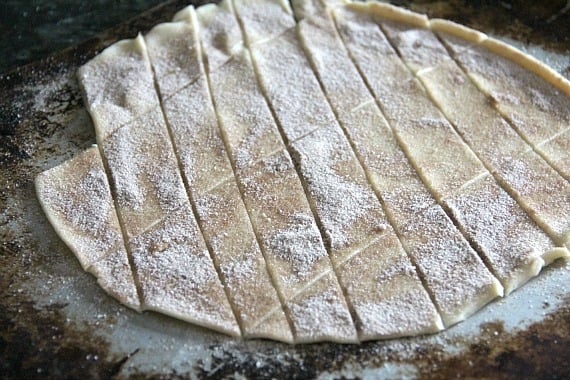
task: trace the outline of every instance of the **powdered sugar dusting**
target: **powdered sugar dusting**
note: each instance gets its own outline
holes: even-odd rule
[[[85,269],[97,261],[116,245],[122,241],[121,229],[116,215],[107,180],[98,151],[97,147],[93,147],[75,158],[61,165],[43,173],[36,180],[36,187],[41,204],[57,231],[75,253]]]
[[[497,55],[482,46],[479,46],[461,53],[454,50],[454,57],[482,92],[486,93],[493,100],[493,104],[510,122],[512,126],[528,140],[531,144],[548,162],[568,179],[570,175],[570,163],[568,149],[544,149],[540,146],[543,142],[551,139],[570,125],[570,98],[558,89],[537,75],[525,69],[509,59]],[[444,42],[450,47],[449,40],[445,37]]]
[[[409,222],[404,222],[405,218],[398,218],[399,229],[409,253],[413,257],[418,268],[440,311],[446,325],[451,325],[464,318],[474,309],[500,295],[497,289],[497,281],[489,271],[476,253],[455,227],[451,221],[438,205],[437,204],[412,215],[407,215]]]
[[[322,247],[319,235],[315,234],[315,229],[314,220],[306,215],[300,214],[292,216],[289,228],[276,231],[274,235],[268,240],[268,245],[270,249],[279,259],[291,264],[294,278],[308,278],[313,275],[315,263],[327,256],[326,252]],[[284,281],[292,281],[286,277]]]
[[[489,177],[485,177],[480,181],[465,189],[465,193],[446,198],[445,203],[459,222],[466,234],[476,245],[489,263],[495,274],[507,288],[513,278],[518,276],[517,272],[524,271],[533,260],[552,249],[554,245],[550,238],[526,215],[514,200],[510,197]]]
[[[296,339],[300,342],[312,342],[324,340],[330,340],[342,342],[353,342],[357,341],[356,331],[343,296],[341,291],[337,284],[336,279],[333,273],[328,273],[307,289],[287,304],[293,322]]]
[[[300,168],[300,172],[308,190],[309,196],[313,202],[328,241],[334,261],[336,251],[345,248],[351,244],[358,243],[381,232],[386,228],[384,215],[379,202],[372,190],[367,183],[366,177],[343,134],[338,127],[333,125],[333,127],[320,129],[291,145]]]
[[[252,54],[258,70],[259,80],[271,105],[287,139],[292,142],[316,129],[327,126],[334,125],[336,121],[321,90],[309,63],[296,39],[296,31],[295,28],[268,43],[252,46]]]
[[[465,139],[470,148],[477,154],[487,167],[508,190],[512,192],[523,208],[561,244],[565,243],[565,236],[570,229],[570,207],[570,183],[561,177],[533,151],[521,156],[528,148],[527,142],[515,131],[489,103],[486,96],[469,80],[459,84],[450,79],[450,74],[467,77],[454,61],[446,61],[445,65],[441,63],[438,68],[420,76],[428,88],[431,96]],[[552,194],[549,198],[550,205],[545,207],[543,198],[545,193]],[[542,191],[534,192],[534,186],[541,186]],[[551,193],[548,189],[557,189],[557,194]],[[509,156],[517,156],[518,160],[512,161]],[[412,59],[403,53],[404,60]],[[500,143],[496,142],[500,137]]]
[[[138,37],[137,39],[120,41],[105,50],[99,55],[80,68],[78,72],[79,81],[84,91],[87,106],[95,125],[98,141],[100,142],[120,127],[137,118],[158,103],[158,99],[154,87],[150,65],[143,47]]]
[[[129,236],[135,236],[168,213],[176,210],[188,200],[178,168],[177,162],[160,109],[152,111],[144,120],[138,120],[118,130],[104,142],[103,151],[106,156],[116,195],[116,199],[120,208],[119,213]]]
[[[385,20],[382,20],[381,26],[393,44],[406,58],[406,62],[410,67],[414,71],[438,65],[442,61],[450,59],[445,48],[439,41],[432,31],[426,29],[422,29],[408,25]]]
[[[500,223],[508,223],[503,228],[497,228],[504,231],[502,233],[506,233],[504,229],[513,229],[511,237],[520,234],[526,234],[525,227],[520,227],[521,230],[518,230],[518,223],[512,222],[513,216],[511,215],[517,215],[524,220],[524,224],[531,226],[529,229],[536,233],[536,243],[541,248],[536,248],[540,255],[548,251],[551,247],[545,247],[540,241],[546,236],[531,221],[525,218],[528,218],[513,200],[504,193],[504,198],[500,197],[501,201],[499,204],[506,204],[504,202],[510,202],[511,205],[505,209],[505,207],[502,208],[500,213],[494,214],[494,218],[499,218],[501,217],[505,219]],[[448,80],[448,72],[441,71],[442,75],[431,81],[429,85],[439,86],[443,89],[434,94],[438,95],[445,96],[445,100],[440,100],[439,104],[447,106],[449,112],[458,117],[463,117],[464,113],[457,112],[457,106],[462,107],[465,103],[469,103],[470,99],[466,99],[468,94],[477,95],[477,93],[472,91],[462,92],[457,89],[457,94],[450,92],[449,87],[455,88],[469,85],[468,80],[458,84],[453,78]],[[478,230],[480,233],[475,236],[471,233],[468,234],[471,240],[485,253],[482,254],[490,254],[485,250],[489,249],[498,248],[499,247],[491,247],[484,243],[488,243],[487,239],[501,241],[505,244],[510,241],[507,236],[497,236],[498,232],[492,230],[491,226],[489,229],[484,229]],[[514,257],[509,257],[508,249],[504,247],[498,250],[506,256],[497,260],[501,264],[497,263],[494,265],[502,265],[506,266],[505,271],[498,270],[494,268],[494,270],[497,275],[504,283],[509,283],[504,281],[506,272],[512,272],[517,270],[515,267],[519,264],[524,265]],[[474,115],[478,121],[484,121],[489,120],[490,115],[487,113],[476,112],[471,105],[471,107],[467,113]],[[495,140],[496,142],[496,137],[494,138],[489,135],[489,137],[486,141],[487,147],[490,149],[495,149],[494,152],[502,146],[510,147],[509,145],[499,144],[492,145]],[[464,216],[456,216],[456,219],[465,231],[469,230],[468,225],[464,225],[464,223],[475,223],[475,219],[466,220]],[[476,141],[482,141],[480,138],[481,131],[479,130],[481,125],[486,125],[486,123],[482,123],[471,129],[470,136],[474,136],[474,139],[479,139]],[[509,126],[503,123],[503,128],[497,129],[503,132],[512,132]],[[422,75],[422,79],[424,77],[433,76],[436,70],[433,70]],[[392,107],[392,102],[383,103],[387,111]],[[467,156],[465,154],[469,152],[468,148],[464,150],[462,161],[466,161]],[[450,61],[445,61],[446,68],[450,70],[454,68],[449,63]],[[366,75],[374,71],[366,66],[365,71]],[[457,96],[463,96],[460,106]],[[525,235],[525,240],[530,239],[532,235]],[[448,100],[452,102],[455,106],[451,107],[449,106]],[[480,215],[485,221],[485,216],[490,219],[489,215]],[[447,86],[441,86],[441,83],[446,81]],[[448,136],[451,136],[451,129],[448,129]],[[473,120],[468,120],[469,125],[473,124]],[[485,206],[481,205],[478,207],[489,207],[488,202]],[[443,196],[450,194],[447,192],[442,192]],[[483,103],[483,110],[485,110],[487,106]],[[398,128],[398,124],[394,123],[394,127]],[[400,135],[403,138],[408,136],[404,135]],[[478,239],[481,239],[481,244],[479,244]],[[446,140],[446,144],[448,144],[449,140]],[[494,155],[487,154],[487,156],[492,156]],[[513,255],[521,254],[518,252]],[[355,41],[356,46],[359,43]],[[450,162],[454,163],[455,161],[451,160]],[[468,212],[468,210],[463,210],[464,212]],[[375,75],[373,79],[377,79]],[[389,121],[393,121],[392,117]],[[499,223],[497,219],[495,223]],[[515,223],[512,225],[508,224],[510,223]],[[527,243],[532,244],[528,240]],[[480,116],[485,115],[484,118]],[[417,166],[422,167],[422,165]],[[480,199],[485,199],[484,197]]]
[[[537,75],[525,69],[517,63],[493,53],[483,46],[477,46],[453,56],[460,63],[469,76],[481,90],[495,99],[495,105],[499,111],[511,121],[518,120],[515,125],[530,141],[534,146],[565,129],[570,125],[570,97],[566,96],[558,89]],[[443,41],[450,45],[444,35]]]

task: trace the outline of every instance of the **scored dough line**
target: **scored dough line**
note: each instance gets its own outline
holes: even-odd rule
[[[454,225],[456,226],[472,248],[476,251],[489,271],[492,273],[495,278],[499,279],[499,277],[486,258],[465,232],[465,231],[460,225],[458,221],[444,204],[438,199],[437,195],[427,184],[427,180],[418,168],[415,162],[411,159],[410,154],[406,148],[391,122],[387,122],[398,145],[404,154],[410,165],[414,170],[422,182],[424,186],[432,196],[435,201],[444,211],[448,217],[452,220]],[[332,13],[335,29],[341,40],[353,64],[374,100],[379,110],[386,120],[388,120],[381,108],[379,101],[376,97],[368,80],[362,71],[360,67],[356,62],[352,52],[347,48],[345,40],[339,30],[339,26],[333,13]],[[424,279],[422,275],[421,277],[424,284]],[[501,285],[505,288],[505,283]],[[430,297],[433,295],[429,292]],[[484,174],[491,174],[487,172]]]
[[[538,148],[542,146],[551,142],[559,137],[564,134],[570,132],[570,127],[563,130],[540,142],[536,144],[537,149]]]
[[[199,26],[199,23],[196,23],[197,37],[199,41],[198,47],[205,73],[206,83],[206,89],[216,117],[216,123],[220,132],[227,156],[229,157],[231,152],[227,137],[220,121],[216,102],[212,92],[212,88],[210,75],[211,73],[207,55],[203,53],[204,49]],[[275,290],[291,331],[294,331],[293,327],[293,323],[289,314],[286,310],[285,303],[283,295],[275,281],[275,277],[272,272],[271,267],[268,263],[266,252],[259,236],[258,232],[254,228],[254,235],[263,257],[267,271],[271,274],[269,277],[272,285]],[[245,205],[243,184],[237,178],[237,170],[235,162],[229,159],[233,174],[233,179],[236,183],[240,194],[241,201]],[[249,223],[254,227],[250,209],[245,207]],[[277,308],[273,308],[266,316],[268,318]],[[226,64],[231,61],[230,57],[222,66]],[[260,325],[263,321],[263,318],[259,323]]]
[[[212,248],[209,242],[204,237],[202,222],[198,216],[195,199],[191,196],[192,194],[189,184],[186,177],[183,173],[182,165],[179,150],[176,145],[171,125],[167,117],[164,107],[164,103],[158,86],[158,82],[155,68],[148,56],[147,58],[152,71],[154,88],[159,101],[161,113],[167,128],[169,139],[177,161],[178,166],[178,170],[182,179],[187,196],[190,203],[193,215],[197,222],[200,234],[206,245],[208,252],[216,271],[219,281],[223,284],[224,291],[228,302],[232,307],[232,312],[236,321],[239,321],[238,315],[234,309],[232,300],[229,295],[229,291],[224,281],[218,261],[215,256]],[[240,329],[240,333],[243,337],[243,329],[241,323],[237,323]],[[191,81],[192,83],[199,79],[199,76]]]
[[[411,165],[416,172],[426,188],[451,220],[471,246],[477,253],[487,268],[501,283],[504,288],[507,288],[507,284],[500,280],[500,277],[478,245],[470,238],[465,229],[442,200],[438,199],[437,195],[428,185],[428,181],[411,158],[409,152],[404,145],[399,134],[397,134],[391,122],[389,122],[390,128],[393,130],[395,139]],[[372,89],[366,78],[362,73],[359,66],[355,63],[352,54],[349,50],[350,56],[366,84],[371,94],[374,96]],[[379,24],[378,27],[399,57],[403,61],[398,51],[393,44],[391,40],[387,38],[386,34]],[[492,175],[486,166],[484,166],[487,171],[476,176],[476,178],[482,178],[486,175]],[[464,139],[460,136],[460,137],[464,143]],[[409,70],[408,66],[405,67]]]
[[[290,143],[287,138],[282,126],[272,105],[264,86],[260,82],[259,84],[274,121],[278,128],[279,133],[288,153],[292,157],[294,166],[308,202],[312,214],[317,224],[321,238],[325,245],[330,259],[330,248],[329,239],[327,239],[322,222],[319,217],[314,205],[309,195],[306,182],[302,180],[302,176],[300,170],[299,163],[293,159],[294,155],[291,148]],[[229,0],[232,11],[238,21],[243,37],[245,50],[250,57],[256,77],[260,77],[259,69],[256,60],[253,59],[253,55],[251,51],[251,45],[244,27],[242,19],[238,15],[233,0]],[[356,314],[354,307],[347,296],[344,286],[340,285],[344,299],[349,309],[353,326],[357,326],[355,321],[357,321]],[[342,284],[339,274],[336,267],[331,261],[332,270],[338,284]],[[329,273],[329,270],[324,273],[322,273],[310,282],[310,284],[316,283],[318,279]],[[287,29],[284,33],[280,33],[278,37],[286,33],[295,27]],[[315,132],[311,130],[308,134]],[[309,288],[306,285],[303,289]]]
[[[563,134],[570,129],[568,128],[558,132],[547,139],[538,143],[534,144],[525,133],[515,126],[511,118],[508,117],[501,108],[491,101],[490,103],[493,104],[493,108],[500,114],[502,118],[516,133],[528,146],[533,151],[538,155],[555,171],[562,177],[570,182],[570,178],[556,166],[549,157],[539,148],[543,145]],[[453,53],[446,41],[437,33],[433,33],[445,48],[451,58],[458,66],[475,87],[485,96],[492,101],[492,97],[485,91],[483,89],[477,81],[476,82],[463,63]],[[419,75],[421,71],[432,69],[434,68],[429,68],[418,71],[417,75]]]
[[[424,82],[411,68],[408,63],[392,40],[389,37],[383,25],[379,23],[378,26],[381,31],[388,42],[392,47],[408,71],[418,80],[419,84],[424,90],[432,103],[442,114],[451,126],[459,138],[484,167],[490,172],[495,181],[521,208],[538,226],[542,230],[557,244],[564,246],[567,242],[561,241],[559,237],[544,228],[545,222],[544,224],[536,214],[537,213],[530,212],[517,195],[515,189],[507,185],[505,181],[481,155],[467,141],[457,126],[449,117],[439,105],[433,95],[426,86]]]
[[[321,88],[338,123],[341,127],[342,132],[349,143],[352,150],[364,172],[369,185],[371,186],[386,216],[387,221],[391,226],[405,251],[407,256],[412,264],[424,288],[428,294],[432,302],[435,306],[441,318],[442,311],[436,300],[434,293],[427,284],[425,272],[423,273],[414,257],[410,254],[410,250],[408,246],[405,242],[393,218],[387,208],[381,193],[374,184],[371,178],[371,174],[354,144],[354,142],[346,130],[346,128],[340,120],[337,110],[333,107],[328,94],[325,90],[320,76],[312,58],[307,49],[306,45],[302,43],[305,54],[309,61]],[[333,21],[335,32],[339,40],[343,41],[343,47],[351,59],[354,65],[354,62],[339,33],[335,22]],[[367,105],[377,103],[373,95],[371,100],[360,105],[352,110],[358,109]],[[372,96],[371,91],[360,70],[358,70],[361,78],[364,82]],[[334,20],[333,14],[329,12],[329,17]],[[379,105],[376,105],[380,113]],[[299,27],[296,32],[299,33]],[[354,66],[358,69],[357,65]]]
[[[405,60],[400,51],[389,36],[384,27],[379,22],[378,27],[384,35],[386,39],[411,75],[418,80],[419,84],[423,89],[434,106],[440,111],[459,138],[469,150],[488,171],[496,182],[521,208],[538,226],[543,231],[557,244],[564,246],[565,242],[560,242],[560,238],[546,230],[537,218],[535,214],[530,212],[521,200],[516,195],[516,191],[506,184],[505,182],[489,164],[481,156],[467,141],[456,125],[441,108],[437,103],[432,94],[427,87],[424,82],[410,67],[407,61]]]
[[[112,200],[119,223],[124,246],[126,251],[130,269],[134,280],[138,298],[141,306],[141,311],[144,309],[142,289],[137,271],[135,269],[134,260],[130,245],[128,243],[127,232],[123,217],[122,212],[115,194],[117,194],[117,190],[115,182],[114,182],[106,155],[104,155],[103,144],[100,142],[97,146],[102,160],[105,173],[111,189],[115,188],[114,191],[110,191],[110,196]]]

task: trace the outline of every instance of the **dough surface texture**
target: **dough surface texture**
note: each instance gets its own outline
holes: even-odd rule
[[[270,339],[291,343],[335,342],[350,343],[436,333],[465,319],[490,302],[517,289],[553,261],[570,255],[570,83],[550,68],[514,48],[466,27],[381,3],[322,0],[224,0],[220,3],[182,9],[170,23],[159,24],[145,35],[115,43],[79,69],[78,77],[96,133],[97,144],[78,156],[36,177],[37,197],[56,232],[107,293],[136,311],[151,310],[236,337]]]

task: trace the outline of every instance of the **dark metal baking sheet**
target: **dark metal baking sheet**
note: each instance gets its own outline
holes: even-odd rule
[[[168,20],[186,2],[174,0],[76,47],[0,77],[0,378],[221,378],[447,378],[462,377],[513,378],[570,378],[570,262],[558,261],[531,282],[505,299],[493,303],[466,321],[438,335],[353,345],[321,344],[293,346],[266,341],[242,341],[233,339],[151,312],[139,314],[120,305],[101,291],[93,276],[82,271],[74,256],[57,237],[44,216],[35,197],[33,183],[35,175],[72,157],[94,143],[94,131],[83,104],[74,74],[77,67],[117,39],[131,37],[159,22]],[[568,78],[570,74],[570,24],[563,2],[550,2],[538,12],[532,2],[399,1],[404,5],[437,17],[447,17],[508,40],[550,64]]]

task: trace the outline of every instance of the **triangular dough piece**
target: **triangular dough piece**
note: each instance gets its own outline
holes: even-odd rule
[[[348,309],[345,298],[338,284],[337,277],[334,272],[330,271],[315,279],[304,289],[292,298],[286,302],[286,306],[292,319],[296,343],[307,343],[323,341],[330,341],[342,343],[354,343],[358,342],[357,330]]]
[[[36,191],[43,209],[50,222],[60,237],[73,252],[84,269],[92,273],[96,276],[101,287],[121,302],[137,310],[141,307],[120,226],[104,168],[98,148],[94,146],[70,160],[38,175],[35,181]]]
[[[139,36],[133,40],[122,40],[112,45],[87,63],[78,69],[78,78],[82,88],[86,106],[91,116],[95,127],[96,137],[99,144],[116,130],[130,122],[141,117],[150,109],[156,106],[158,100],[154,87],[150,65],[146,56],[143,37]]]
[[[120,302],[136,310],[141,310],[141,302],[138,295],[132,268],[125,248],[124,242],[120,242],[103,257],[91,265],[87,270],[95,276],[99,285],[109,294]]]
[[[230,0],[233,5],[233,10],[240,20],[241,25],[245,30],[244,37],[250,47],[256,44],[262,44],[278,37],[286,31],[295,27],[295,21],[293,18],[293,13],[289,1],[285,0],[264,1],[256,0]]]
[[[243,49],[243,37],[232,10],[231,0],[223,0],[218,4],[207,4],[199,7],[196,12],[201,44],[206,49],[207,57],[208,71],[213,72],[223,65],[232,58],[233,54]],[[187,8],[173,17],[175,21],[183,20],[187,22],[191,22]]]
[[[411,263],[395,234],[392,231],[351,257],[338,268],[339,276],[346,290],[347,298],[351,303],[356,317],[356,323],[360,340],[384,339],[404,336],[412,334],[434,333],[444,328],[441,319],[418,277],[415,268]]]
[[[196,31],[194,25],[195,13],[192,6],[188,6],[180,16],[187,13],[186,22],[177,22],[163,23],[156,26],[147,33],[144,38],[150,61],[160,95],[163,102],[204,75],[200,62],[202,58]]]
[[[243,334],[245,338],[255,338],[270,339],[290,343],[294,343],[293,333],[288,323],[282,306],[278,305],[274,310],[267,314],[260,320],[248,327],[247,332]]]

